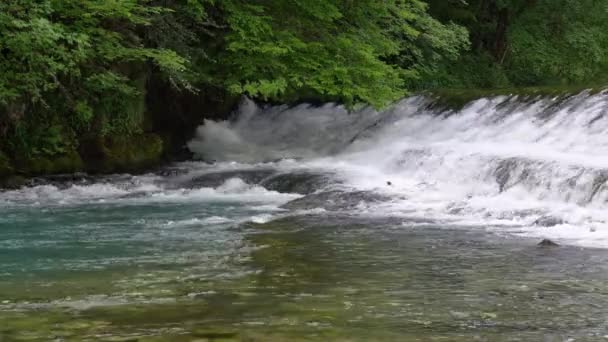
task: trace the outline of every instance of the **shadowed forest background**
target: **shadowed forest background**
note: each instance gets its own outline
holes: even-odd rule
[[[135,0],[4,0],[0,6],[0,178],[81,171],[96,172],[134,171],[159,164],[160,160],[178,157],[184,144],[204,118],[226,117],[242,94],[263,102],[284,103],[337,101],[351,107],[367,104],[380,108],[413,92],[453,89],[499,89],[533,87],[595,87],[605,82],[608,69],[608,0],[404,0],[400,1],[350,0],[276,0],[260,1],[214,0],[149,1]]]

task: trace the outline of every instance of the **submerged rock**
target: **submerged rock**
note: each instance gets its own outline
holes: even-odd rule
[[[560,218],[552,216],[546,215],[547,216],[542,216],[537,219],[533,222],[534,225],[544,227],[551,227],[565,223],[563,222],[565,221]]]
[[[283,173],[271,176],[264,180],[259,184],[267,189],[284,193],[295,193],[307,195],[317,191],[331,182],[330,176],[324,174],[308,172],[298,172],[296,173]]]
[[[543,239],[539,244],[538,242],[538,246],[543,247],[557,247],[560,245],[548,239]]]
[[[43,185],[51,185],[55,186],[60,189],[69,187],[75,184],[89,184],[94,182],[94,177],[88,175],[88,174],[80,172],[69,174],[62,174],[52,175],[40,177],[35,177],[28,180],[24,185],[32,187]]]
[[[282,208],[289,209],[309,209],[322,208],[328,210],[351,210],[356,208],[362,204],[383,202],[389,200],[389,197],[369,191],[363,191],[345,192],[337,190],[321,192],[303,197],[289,202],[282,206]]]
[[[227,171],[207,173],[200,176],[196,177],[181,186],[193,188],[215,188],[223,184],[228,180],[234,178],[238,178],[249,184],[258,184],[263,180],[277,173],[275,170],[267,169],[258,169],[256,170],[241,170]]]
[[[191,171],[185,168],[169,167],[165,167],[154,173],[157,175],[163,177],[175,177],[188,174]]]
[[[215,188],[223,184],[230,179],[237,178],[243,180],[246,184],[259,185],[269,190],[284,193],[310,194],[320,189],[331,182],[335,182],[327,175],[319,173],[307,172],[291,172],[281,173],[272,169],[251,169],[249,170],[236,170],[213,172],[204,174],[180,184],[183,187],[195,188],[210,187]]]

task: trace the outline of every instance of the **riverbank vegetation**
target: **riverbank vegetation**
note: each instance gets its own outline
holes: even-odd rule
[[[405,0],[381,1],[321,0],[251,1],[241,0],[4,0],[0,4],[0,178],[15,173],[25,175],[82,171],[97,172],[132,171],[157,164],[164,155],[176,155],[203,118],[225,118],[241,95],[268,102],[339,101],[351,106],[363,103],[381,107],[414,91],[444,88],[480,88],[545,86],[604,82],[608,68],[608,32],[605,19],[608,9],[608,0]]]
[[[608,0],[429,0],[431,14],[443,22],[453,22],[466,28],[469,33],[470,49],[462,53],[457,63],[445,63],[423,76],[415,86],[421,89],[439,87],[476,88],[550,87],[582,89],[589,86],[596,87],[605,84],[608,77],[608,24],[605,19],[608,14]]]

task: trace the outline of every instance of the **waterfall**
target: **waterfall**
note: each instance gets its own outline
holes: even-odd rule
[[[472,224],[492,226],[507,224],[517,233],[545,235],[549,231],[555,236],[595,245],[608,244],[608,205],[608,116],[608,93],[584,93],[560,98],[504,96],[476,100],[457,110],[443,109],[428,98],[419,96],[407,98],[382,112],[367,108],[352,112],[339,105],[328,104],[318,108],[310,105],[262,107],[245,100],[233,121],[207,122],[198,129],[198,135],[188,146],[205,160],[257,163],[286,158],[297,160],[290,168],[328,172],[339,175],[341,181],[339,186],[343,192],[366,191],[384,195],[387,199],[369,208],[369,212],[387,215],[411,214]]]

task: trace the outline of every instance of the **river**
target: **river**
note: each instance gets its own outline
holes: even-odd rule
[[[537,98],[499,97],[477,100],[458,110],[443,110],[426,97],[410,97],[381,112],[366,108],[351,112],[338,105],[261,107],[246,99],[231,121],[205,122],[188,146],[201,160],[177,163],[144,175],[75,176],[67,180],[46,180],[29,187],[0,193],[0,341],[122,341],[538,341],[602,341],[608,339],[608,183],[608,94],[582,94],[565,98]],[[542,239],[550,239],[560,246],[537,246]]]

